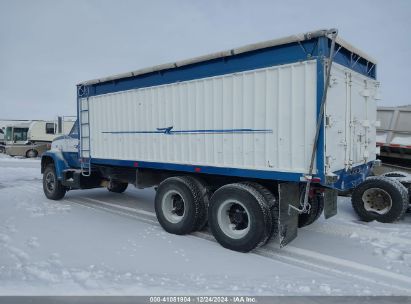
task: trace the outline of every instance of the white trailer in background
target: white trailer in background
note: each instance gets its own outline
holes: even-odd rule
[[[385,163],[389,164],[402,166],[411,170],[411,106],[401,106],[397,107],[379,107],[377,111],[377,115],[380,125],[377,130],[377,144],[380,148],[380,157]]]
[[[376,159],[376,98],[378,91],[375,60],[336,36],[336,30],[323,30],[260,43],[192,59],[84,82],[78,85],[78,129],[73,129],[70,136],[53,142],[52,149],[42,156],[43,189],[49,199],[61,199],[68,190],[90,188],[106,185],[111,192],[124,192],[129,183],[140,188],[158,186],[155,202],[157,218],[164,229],[170,233],[185,234],[201,229],[208,223],[215,238],[226,248],[245,252],[264,244],[274,235],[278,235],[282,247],[296,237],[298,228],[314,222],[324,212],[326,219],[336,214],[337,190],[351,189],[365,180]]]

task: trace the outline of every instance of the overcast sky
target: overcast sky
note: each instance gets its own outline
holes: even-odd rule
[[[378,77],[382,84],[383,100],[380,105],[411,104],[411,59],[411,0],[377,1],[344,0],[340,1],[194,1],[121,1],[75,1],[41,0],[36,1],[0,0],[0,118],[15,119],[51,119],[58,115],[74,115],[76,107],[76,84],[82,81],[97,78],[159,64],[175,61],[247,44],[322,28],[337,27],[343,38],[378,60]]]

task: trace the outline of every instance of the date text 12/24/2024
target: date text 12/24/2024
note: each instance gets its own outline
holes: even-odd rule
[[[149,299],[149,303],[256,303],[256,298],[247,296],[197,296],[193,297],[189,296],[154,296]]]

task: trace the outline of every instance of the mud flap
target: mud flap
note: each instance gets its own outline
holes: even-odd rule
[[[279,201],[279,230],[280,248],[285,246],[297,237],[298,224],[298,220],[299,214],[297,210],[293,209],[293,207],[298,209],[300,207],[299,196],[300,189],[298,183],[281,183],[278,185]]]
[[[337,199],[338,191],[334,189],[325,189],[324,196],[324,217],[327,219],[337,214]]]

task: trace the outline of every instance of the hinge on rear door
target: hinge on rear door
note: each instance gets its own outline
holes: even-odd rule
[[[331,127],[332,126],[332,122],[331,115],[326,115],[325,120],[325,125],[326,129],[327,127]]]
[[[329,154],[327,157],[326,155],[325,164],[325,171],[327,175],[330,171],[331,167],[332,158]]]
[[[363,120],[362,122],[362,126],[365,128],[369,128],[370,126],[370,121],[368,120]]]

